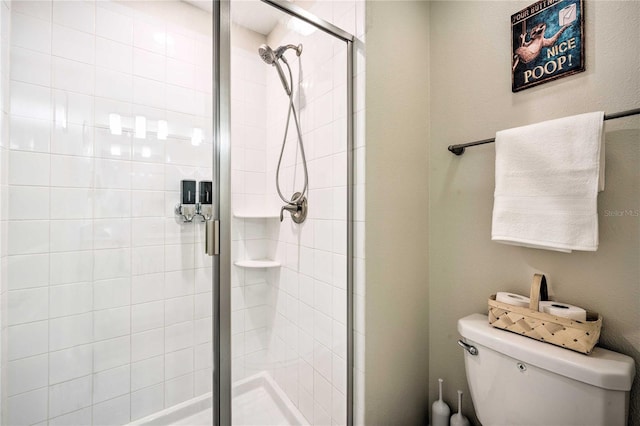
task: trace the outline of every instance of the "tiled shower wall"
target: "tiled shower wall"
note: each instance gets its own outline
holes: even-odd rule
[[[234,216],[252,214],[275,213],[266,209],[266,188],[270,181],[266,173],[266,146],[267,118],[264,108],[266,97],[266,73],[268,69],[257,54],[257,47],[266,42],[264,36],[234,24],[232,31],[231,68],[231,106],[232,128],[231,153],[231,171],[232,212]],[[273,320],[273,310],[270,305],[271,294],[268,283],[273,278],[266,269],[248,269],[232,265],[232,289],[231,293],[232,313],[232,378],[234,382],[262,371],[268,370],[270,365],[267,355],[268,336]],[[272,258],[268,249],[267,224],[275,219],[234,217],[232,221],[232,261]]]
[[[282,224],[277,218],[255,219],[234,219],[233,260],[270,258],[281,262],[282,267],[269,270],[256,270],[233,267],[232,280],[234,381],[260,371],[268,371],[307,419],[314,424],[344,424],[346,417],[346,229],[347,177],[346,44],[319,31],[305,37],[280,25],[267,37],[234,26],[232,32],[232,182],[233,212],[277,214],[282,204],[275,190],[275,174],[285,123],[288,101],[274,67],[262,63],[257,54],[258,45],[266,42],[274,48],[282,44],[305,44],[302,56],[303,80],[299,82],[303,96],[297,98],[309,171],[309,216],[302,225],[293,224],[287,213]],[[356,89],[356,226],[356,315],[363,312],[364,289],[363,262],[364,180],[363,95],[361,84]],[[355,34],[359,31],[364,34],[364,7],[356,2],[318,2],[311,11]],[[292,118],[281,176],[283,194],[288,197],[302,188],[303,177],[299,154],[295,162],[296,133]],[[355,44],[357,56],[355,84],[363,80],[363,45],[361,37]],[[356,323],[356,349],[361,361],[364,345],[364,320],[358,316]],[[363,363],[356,362],[356,393],[363,391]],[[296,89],[298,84],[298,62],[293,53],[289,52]]]
[[[283,264],[278,281],[273,285],[276,311],[270,345],[271,358],[278,361],[274,377],[290,398],[312,424],[344,424],[346,419],[346,259],[347,236],[346,230],[347,196],[347,87],[346,44],[317,30],[305,38],[293,31],[273,32],[268,42],[273,46],[303,43],[301,88],[296,102],[299,109],[309,173],[309,210],[307,220],[298,226],[288,218],[273,235],[273,243],[277,248],[277,257]],[[268,77],[267,115],[270,126],[267,142],[268,173],[272,181],[275,174],[285,123],[288,99],[275,72],[271,68]],[[302,163],[291,154],[295,152],[295,126],[290,125],[286,154],[281,169],[281,185],[285,196],[290,197],[303,186]],[[269,200],[275,208],[281,204],[273,184],[268,187]],[[297,87],[298,61],[290,54],[294,77]]]
[[[138,3],[14,1],[12,5],[11,60],[11,126],[8,173],[8,214],[8,282],[8,328],[7,363],[8,424],[32,424],[49,420],[49,424],[123,424],[211,390],[211,261],[203,255],[203,225],[177,223],[174,218],[180,179],[211,179],[211,50],[210,16],[181,2],[142,2]],[[133,130],[136,115],[146,119],[146,132]],[[168,137],[164,138],[158,122],[166,121]],[[117,127],[112,114],[119,114],[122,132]],[[7,73],[3,56],[2,77]],[[2,158],[7,147],[3,136]]]
[[[0,4],[0,423],[6,424],[5,414],[6,400],[6,375],[7,351],[6,338],[7,332],[7,245],[8,193],[8,180],[9,114],[9,56],[11,3],[3,0]]]
[[[283,35],[273,31],[269,41],[270,45],[304,43],[301,84],[303,96],[298,98],[309,169],[309,217],[302,227],[286,221],[276,235],[277,254],[284,264],[277,287],[277,300],[274,332],[272,336],[272,357],[280,360],[280,370],[276,372],[276,379],[306,417],[315,424],[344,424],[346,417],[346,322],[347,240],[346,236],[347,170],[347,74],[347,44],[317,31],[304,38],[292,31]],[[363,75],[364,8],[362,2],[319,2],[309,9],[318,16],[355,35],[354,122],[356,137],[354,141],[355,222],[354,227],[355,306],[356,396],[363,390],[363,374],[357,371],[363,365],[358,362],[364,348],[364,321],[362,315],[364,290],[363,261],[364,152],[363,123],[358,118],[364,107],[363,85],[359,84]],[[268,171],[273,174],[281,141],[287,102],[278,78],[271,72],[268,78],[268,123],[274,123],[268,136]],[[292,176],[296,176],[296,190],[300,187],[302,179],[300,164],[284,161],[285,196],[293,193]],[[278,203],[279,199],[271,185],[269,201]],[[358,423],[358,403],[356,399],[355,419]],[[293,145],[292,125],[289,143]]]

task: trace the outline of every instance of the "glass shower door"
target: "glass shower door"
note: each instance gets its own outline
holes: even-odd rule
[[[2,65],[5,129],[2,135],[2,156],[8,158],[2,182],[9,208],[2,210],[3,231],[2,320],[2,424],[144,424],[151,419],[189,418],[189,424],[211,424],[213,361],[212,258],[204,254],[204,224],[207,208],[200,182],[212,181],[213,135],[213,36],[211,11],[180,1],[119,2],[115,1],[2,1]],[[176,215],[176,204],[185,206]]]

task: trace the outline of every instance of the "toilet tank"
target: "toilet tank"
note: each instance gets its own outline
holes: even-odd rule
[[[538,341],[490,326],[486,315],[474,314],[458,320],[458,330],[464,342],[477,348],[476,356],[464,351],[465,364],[467,379],[477,416],[483,426],[571,426],[625,426],[627,421],[629,394],[635,373],[634,360],[626,355],[596,347],[589,356]]]

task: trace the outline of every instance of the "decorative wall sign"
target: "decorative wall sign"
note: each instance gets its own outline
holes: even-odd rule
[[[516,92],[543,83],[584,71],[583,0],[541,0],[516,13],[511,16],[512,34],[512,91]]]

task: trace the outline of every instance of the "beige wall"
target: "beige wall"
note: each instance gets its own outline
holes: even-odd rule
[[[428,61],[429,39],[427,2],[371,1],[367,3],[366,102],[366,244],[366,331],[365,369],[366,373],[365,424],[422,424],[426,417],[428,378],[427,197],[428,79],[429,72]]]
[[[447,145],[492,137],[497,130],[594,110],[613,112],[640,107],[640,2],[586,1],[586,72],[514,94],[510,91],[510,15],[533,2],[432,2],[430,24],[431,52],[429,168],[429,378],[430,402],[436,398],[438,377],[445,378],[445,399],[453,406],[456,389],[467,390],[462,351],[457,345],[456,319],[475,312],[486,312],[486,297],[499,290],[527,293],[531,275],[538,271],[546,274],[552,290],[558,299],[600,312],[605,317],[600,345],[632,356],[640,365],[640,217],[605,217],[605,211],[640,210],[640,117],[608,121],[606,125],[606,189],[599,196],[600,245],[598,251],[567,254],[502,245],[490,241],[494,178],[494,145],[470,148],[463,157],[455,157],[446,150]],[[640,424],[640,378],[637,374],[631,397],[632,403],[630,424]],[[465,409],[472,410],[467,392]]]

